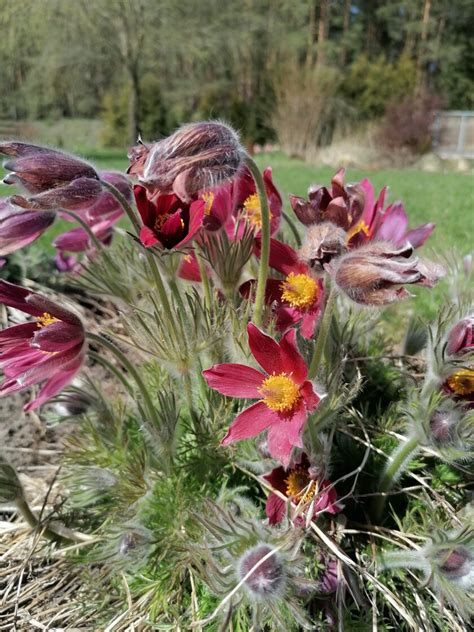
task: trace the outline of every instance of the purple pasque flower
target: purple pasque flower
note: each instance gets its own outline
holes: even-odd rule
[[[86,345],[84,328],[80,319],[69,310],[41,295],[5,281],[0,281],[0,303],[24,312],[34,317],[35,321],[9,327],[0,332],[0,368],[6,378],[0,388],[0,397],[23,390],[37,384],[43,384],[38,394],[25,408],[26,411],[36,409],[57,394],[72,381],[85,361]]]
[[[416,257],[412,257],[413,250],[411,246],[397,249],[389,242],[376,242],[358,248],[343,255],[326,266],[327,270],[333,278],[338,288],[352,300],[357,303],[368,306],[379,306],[396,302],[411,295],[403,286],[412,284],[423,285],[431,287],[445,274],[445,270],[440,265],[427,261],[423,261]]]
[[[229,126],[219,122],[206,121],[186,124],[177,129],[172,135],[148,146],[141,144],[131,149],[129,155],[131,163],[128,172],[138,177],[139,182],[148,189],[152,197],[158,194],[174,194],[184,202],[189,202],[200,193],[213,188],[234,177],[242,166],[246,151],[241,144],[237,133]]]
[[[474,348],[474,314],[458,321],[450,330],[447,336],[446,353],[449,355],[454,355],[463,354],[470,351]]]
[[[26,210],[13,204],[8,200],[0,200],[0,256],[4,256],[30,244],[45,232],[53,222],[56,215],[53,211]]]
[[[100,195],[102,189],[97,172],[91,165],[75,157],[59,151],[43,147],[20,142],[2,142],[0,146],[0,154],[12,157],[3,165],[9,172],[4,179],[4,183],[19,185],[32,195],[27,197],[21,196],[14,196],[12,201],[23,208],[38,209],[66,208],[73,209],[78,207],[85,203],[90,203]]]

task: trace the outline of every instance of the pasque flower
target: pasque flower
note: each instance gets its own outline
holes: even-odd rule
[[[226,445],[239,440],[255,436],[268,428],[268,451],[286,467],[289,463],[292,447],[302,447],[301,433],[309,412],[313,411],[321,399],[314,391],[312,383],[306,379],[308,371],[305,363],[296,346],[296,332],[293,328],[285,334],[279,343],[261,331],[252,322],[247,327],[250,350],[264,372],[241,364],[218,364],[202,372],[210,387],[227,396],[260,400],[236,416],[221,444]]]
[[[51,211],[46,211],[26,210],[13,204],[8,200],[0,200],[0,257],[9,254],[30,244],[43,234],[46,229],[52,224],[55,218],[55,213]]]
[[[290,194],[290,201],[293,209],[299,220],[308,227],[308,233],[304,247],[306,260],[321,259],[325,256],[323,263],[327,263],[331,257],[343,253],[343,244],[349,248],[354,248],[374,240],[383,240],[392,242],[395,246],[400,247],[408,243],[414,248],[421,246],[428,238],[436,226],[431,223],[421,225],[412,230],[408,230],[408,217],[402,204],[398,201],[384,209],[387,187],[383,188],[376,201],[373,186],[368,179],[349,185],[344,185],[344,169],[340,169],[333,178],[331,189],[321,186],[310,186],[308,200]],[[314,255],[310,252],[311,248],[315,251]],[[324,229],[318,227],[324,224]],[[318,248],[322,251],[317,253]]]
[[[322,309],[324,294],[323,281],[314,279],[309,266],[300,259],[297,253],[288,245],[271,238],[269,266],[284,275],[283,279],[271,278],[267,280],[266,291],[266,302],[273,306],[278,331],[284,331],[295,324],[301,322],[301,335],[306,338],[312,337]],[[245,296],[249,295],[256,281],[250,280],[241,286],[240,291]],[[260,240],[256,239],[256,254],[260,254]]]
[[[134,185],[134,191],[135,201],[143,223],[140,233],[140,241],[146,247],[157,245],[167,249],[179,248],[190,242],[202,226],[205,213],[206,202],[202,198],[188,203],[183,201],[174,194],[162,194],[158,192],[151,194],[149,190],[140,185]]]
[[[398,249],[388,242],[376,242],[359,248],[340,257],[326,266],[338,288],[356,303],[372,306],[383,305],[398,301],[410,295],[403,286],[409,284],[416,284],[431,287],[444,275],[445,271],[440,265],[412,257],[413,250],[410,246]]]
[[[75,157],[62,152],[39,146],[18,142],[5,142],[0,144],[0,153],[12,157],[3,165],[10,173],[2,180],[7,184],[18,184],[31,194],[29,197],[13,196],[12,201],[16,204],[25,208],[40,209],[64,208],[73,209],[97,199],[102,190],[97,172],[91,165]]]
[[[34,317],[35,321],[9,327],[0,332],[0,368],[6,377],[0,388],[0,396],[5,396],[40,383],[42,387],[35,399],[26,406],[24,410],[34,410],[57,394],[72,381],[84,362],[86,346],[84,329],[80,319],[70,311],[47,298],[41,295],[5,281],[0,281],[0,303],[22,311]]]
[[[242,166],[245,155],[245,151],[236,132],[229,126],[219,122],[206,121],[183,125],[170,136],[149,146],[142,144],[132,148],[129,153],[130,164],[129,173],[137,176],[139,181],[153,194],[174,194],[187,203],[201,192],[213,188],[234,177]]]
[[[290,468],[277,467],[264,477],[271,485],[275,489],[285,496],[295,505],[299,504],[307,508],[312,505],[311,518],[323,512],[334,514],[341,510],[337,503],[337,495],[335,490],[331,485],[330,481],[316,478],[312,475],[310,462],[306,454],[302,453],[297,461]],[[287,504],[281,496],[271,491],[267,499],[266,506],[266,512],[270,524],[274,525],[279,523],[284,519]]]
[[[462,319],[455,324],[448,333],[447,338],[446,353],[451,356],[466,353],[474,349],[474,315]]]

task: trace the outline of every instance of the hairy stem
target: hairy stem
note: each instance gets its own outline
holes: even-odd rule
[[[123,209],[126,214],[129,218],[137,234],[139,234],[141,225],[139,220],[133,208],[122,193],[113,185],[101,179],[102,186],[106,189],[112,194]]]
[[[328,298],[326,302],[313,353],[308,372],[308,379],[314,379],[316,375],[319,366],[323,357],[334,309],[335,305],[336,292],[334,288],[330,288]],[[330,283],[326,280],[326,284]]]
[[[263,317],[264,304],[266,285],[268,274],[270,247],[270,213],[263,178],[254,160],[250,156],[246,156],[246,164],[251,172],[255,182],[259,196],[261,213],[261,248],[259,269],[255,299],[253,317],[253,321],[257,326],[261,325]]]
[[[411,460],[414,454],[418,450],[419,442],[417,437],[413,436],[400,443],[392,455],[391,455],[381,479],[378,488],[380,495],[374,500],[374,519],[378,521],[381,517],[386,503],[387,498],[386,494],[390,491],[394,484],[400,477]]]
[[[16,498],[16,505],[26,522],[34,529],[42,533],[42,535],[48,539],[61,544],[68,544],[72,542],[86,542],[93,539],[92,537],[70,529],[61,524],[53,525],[43,525],[32,511],[24,497]]]

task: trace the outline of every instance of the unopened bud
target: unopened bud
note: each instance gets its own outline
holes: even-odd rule
[[[461,320],[454,325],[448,333],[446,351],[448,355],[455,355],[464,353],[474,348],[474,316],[470,316]]]
[[[436,410],[432,415],[429,422],[429,425],[432,437],[436,443],[443,445],[452,441],[455,429],[460,417],[460,413],[455,410]]]
[[[129,173],[138,176],[140,182],[148,188],[153,188],[162,193],[175,193],[182,201],[188,201],[198,193],[217,186],[234,177],[242,166],[245,153],[237,134],[232,128],[222,123],[214,122],[199,122],[184,125],[170,136],[148,147],[141,145],[132,149],[129,154],[131,162]]]
[[[458,580],[474,573],[473,557],[468,549],[462,546],[459,546],[449,551],[444,551],[439,554],[437,561],[439,570],[447,579]]]
[[[285,573],[283,563],[277,552],[271,547],[265,544],[261,544],[247,551],[242,557],[239,562],[238,570],[239,580],[243,581],[249,592],[258,598],[270,598],[276,596],[281,593],[285,583]]]

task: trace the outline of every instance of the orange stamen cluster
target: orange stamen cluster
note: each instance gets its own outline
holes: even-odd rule
[[[317,492],[318,488],[317,484],[314,480],[310,478],[306,469],[302,467],[298,467],[293,469],[285,480],[286,488],[286,495],[292,498],[297,502],[301,502],[305,504],[311,501]]]
[[[46,312],[44,312],[41,316],[37,317],[37,326],[40,328],[47,327],[47,326],[59,321],[60,320]]]
[[[466,396],[474,394],[474,369],[468,368],[470,369],[462,369],[455,372],[447,379],[447,385],[455,394],[462,396]]]

